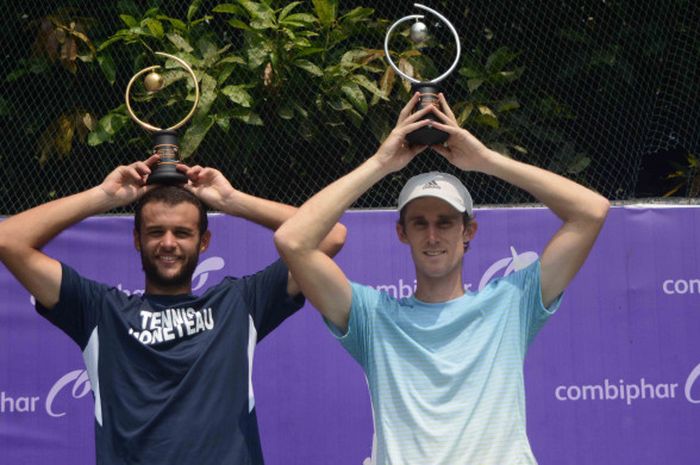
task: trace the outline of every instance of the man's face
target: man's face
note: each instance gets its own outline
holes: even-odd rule
[[[146,292],[154,294],[178,294],[190,292],[192,276],[198,263],[199,253],[205,250],[208,246],[210,235],[208,231],[201,237],[198,226],[199,212],[193,204],[186,201],[172,206],[162,202],[150,202],[143,206],[141,214],[141,231],[134,231],[135,247],[140,251],[143,269],[146,276]]]
[[[401,241],[410,245],[418,280],[446,278],[456,273],[461,273],[461,266],[464,253],[464,243],[472,238],[475,232],[475,226],[470,225],[465,229],[463,219],[463,214],[444,201],[434,197],[422,197],[412,201],[406,206],[404,226],[397,225],[397,232]]]

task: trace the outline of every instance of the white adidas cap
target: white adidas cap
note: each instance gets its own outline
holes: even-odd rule
[[[466,188],[459,179],[450,174],[433,171],[414,176],[407,181],[400,194],[398,200],[398,211],[402,210],[409,202],[417,198],[424,197],[435,197],[444,200],[460,212],[465,212],[471,216],[473,208],[473,201],[471,196]]]

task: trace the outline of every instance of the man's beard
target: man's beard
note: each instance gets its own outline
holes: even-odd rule
[[[199,252],[195,253],[185,259],[179,272],[173,276],[163,276],[160,272],[155,262],[142,252],[141,255],[142,268],[146,277],[146,281],[155,285],[160,288],[173,288],[190,287],[193,274],[197,266],[199,258]]]

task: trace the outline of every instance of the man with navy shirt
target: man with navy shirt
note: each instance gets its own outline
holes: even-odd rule
[[[398,124],[373,157],[308,200],[275,234],[275,243],[307,298],[321,312],[333,334],[364,369],[371,395],[376,440],[371,463],[378,465],[532,465],[536,464],[526,433],[523,361],[530,342],[559,304],[560,295],[583,264],[603,224],[610,204],[605,198],[565,178],[495,153],[459,126],[443,95],[439,95],[440,108],[432,105],[410,114],[418,99],[417,93],[400,113]],[[349,281],[338,265],[319,248],[322,239],[356,199],[385,176],[402,168],[427,147],[408,145],[406,135],[429,124],[448,134],[447,144],[431,148],[461,170],[486,173],[528,191],[563,221],[536,263],[493,282],[477,293],[465,292],[462,277],[463,257],[477,231],[471,196],[456,177],[434,171],[409,179],[399,197],[398,239],[410,247],[418,282],[414,296],[398,299],[374,288]],[[432,112],[439,121],[421,119]]]
[[[200,296],[191,295],[192,278],[200,253],[206,250],[211,239],[204,205],[254,222],[274,230],[295,212],[293,207],[251,196],[234,189],[217,169],[180,166],[189,179],[184,186],[146,186],[146,180],[158,158],[154,156],[147,160],[116,168],[98,187],[33,208],[0,222],[0,259],[36,299],[38,312],[70,336],[81,348],[95,398],[95,432],[97,463],[101,465],[147,464],[152,465],[229,465],[263,464],[251,380],[252,359],[256,343],[304,304],[298,286],[280,259],[260,272],[239,279],[227,277]],[[140,254],[145,277],[145,294],[128,296],[117,289],[81,276],[76,270],[40,252],[41,247],[66,228],[94,214],[102,213],[137,201],[133,241]],[[335,225],[320,247],[332,256],[343,246],[345,231],[343,225]]]

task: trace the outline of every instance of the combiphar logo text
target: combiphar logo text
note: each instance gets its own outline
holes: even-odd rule
[[[585,384],[559,385],[554,388],[554,396],[557,401],[566,402],[598,402],[602,401],[623,402],[628,406],[641,401],[657,401],[668,400],[685,397],[687,401],[693,404],[700,404],[700,363],[691,370],[684,383],[674,382],[667,382],[655,383],[646,378],[641,378],[637,381],[630,382],[623,379],[611,380],[607,378],[597,383]]]
[[[667,279],[662,282],[661,287],[665,295],[700,295],[700,278],[688,279],[677,278],[675,279]]]
[[[88,395],[91,391],[91,387],[86,370],[82,369],[78,369],[67,373],[56,380],[43,398],[40,396],[14,396],[10,393],[4,391],[0,391],[0,414],[20,414],[35,413],[43,411],[47,415],[51,417],[58,418],[66,415],[66,398],[79,399]]]

